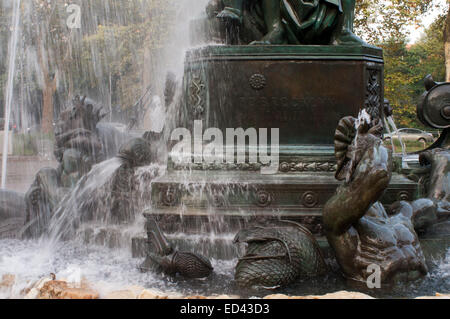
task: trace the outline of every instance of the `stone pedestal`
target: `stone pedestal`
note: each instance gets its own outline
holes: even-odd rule
[[[281,150],[292,154],[292,147],[298,147],[298,154],[304,154],[299,146],[313,145],[313,150],[325,146],[333,153],[334,149],[333,142],[334,132],[338,122],[344,116],[356,116],[361,108],[367,108],[379,118],[383,101],[383,61],[381,48],[353,46],[209,46],[204,48],[188,52],[185,65],[184,92],[185,92],[184,117],[178,124],[183,127],[191,128],[194,120],[202,120],[205,128],[216,127],[225,132],[225,128],[279,128]]]
[[[323,206],[334,193],[339,183],[334,177],[336,170],[336,161],[334,155],[334,133],[339,120],[346,116],[357,116],[359,111],[364,108],[375,118],[382,117],[383,93],[383,61],[381,49],[365,46],[210,46],[188,52],[185,65],[183,109],[178,120],[178,126],[188,128],[192,133],[194,120],[202,120],[204,130],[212,127],[219,128],[225,134],[227,128],[279,128],[280,159],[278,173],[273,175],[261,175],[259,163],[234,164],[222,163],[175,164],[169,160],[168,173],[152,183],[153,208],[148,213],[161,215],[172,222],[162,224],[165,229],[177,224],[173,216],[191,216],[208,219],[212,216],[224,216],[227,225],[241,227],[242,223],[236,220],[250,222],[282,217],[297,220],[305,224],[316,234],[322,234],[321,217]],[[413,199],[416,191],[416,184],[394,173],[391,184],[383,199],[386,205],[401,199]],[[188,220],[183,217],[183,225]]]

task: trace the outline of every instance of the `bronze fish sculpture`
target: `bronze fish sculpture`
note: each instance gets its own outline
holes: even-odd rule
[[[311,232],[301,225],[294,222],[284,221],[284,226],[266,227],[253,227],[241,230],[236,236],[234,240],[235,243],[248,243],[245,256],[239,259],[235,269],[235,280],[239,286],[248,288],[255,287],[260,287],[269,289],[273,289],[288,285],[300,277],[312,277],[326,273],[327,268],[320,247]]]
[[[146,226],[147,230],[149,243],[154,247],[154,252],[151,248],[147,250],[147,257],[143,264],[140,266],[141,271],[145,272],[150,270],[164,273],[171,276],[180,275],[187,278],[204,278],[209,276],[212,272],[213,268],[209,260],[204,256],[190,252],[184,252],[176,251],[165,236],[161,231],[155,219],[148,219]]]

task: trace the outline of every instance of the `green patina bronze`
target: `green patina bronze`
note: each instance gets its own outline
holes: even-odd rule
[[[235,271],[235,279],[238,285],[245,287],[263,287],[272,289],[285,286],[300,278],[312,277],[325,274],[328,270],[320,248],[313,235],[304,227],[298,224],[285,221],[284,225],[268,227],[251,227],[247,229],[243,229],[235,236],[234,243],[247,243],[246,255],[239,259]]]
[[[364,44],[362,40],[353,34],[353,24],[355,5],[355,0],[315,0],[311,1],[295,0],[212,0],[207,8],[208,20],[198,21],[198,24],[209,25],[203,30],[210,30],[205,34],[207,38],[217,38],[228,44],[252,44],[256,45],[267,44],[277,45],[284,44],[298,45],[303,44],[320,44],[324,45],[335,44]]]
[[[188,278],[204,278],[210,276],[213,271],[213,268],[210,261],[202,255],[190,252],[177,251],[171,244],[164,234],[160,229],[158,224],[154,218],[149,216],[146,223],[146,228],[148,239],[146,250],[146,258],[139,268],[143,272],[152,271],[159,272],[163,272],[171,276],[179,275]]]
[[[335,252],[337,260],[343,273],[347,278],[364,283],[370,278],[367,267],[374,265],[380,269],[380,283],[385,284],[401,281],[413,281],[426,274],[428,270],[422,248],[416,231],[425,232],[447,219],[450,211],[447,191],[449,186],[448,171],[449,150],[435,149],[421,153],[421,163],[430,165],[431,173],[428,196],[414,201],[399,201],[390,206],[384,207],[379,200],[389,185],[392,174],[392,158],[390,153],[382,144],[382,127],[378,124],[365,122],[356,128],[357,119],[349,116],[340,121],[335,133],[335,146],[338,163],[337,179],[345,181],[326,204],[323,210],[323,221],[328,242]]]

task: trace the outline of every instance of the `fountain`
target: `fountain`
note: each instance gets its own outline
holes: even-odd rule
[[[151,214],[183,216],[184,222],[194,215],[212,219],[220,215],[227,220],[227,225],[237,224],[237,229],[243,225],[232,221],[237,219],[246,221],[288,217],[304,224],[316,235],[324,235],[321,221],[322,209],[339,184],[334,178],[337,166],[334,154],[334,130],[339,120],[345,116],[358,113],[362,107],[375,119],[385,120],[384,107],[383,51],[351,35],[354,2],[343,1],[343,11],[339,14],[334,27],[317,26],[322,32],[311,38],[308,27],[292,40],[287,31],[272,45],[260,40],[257,34],[248,35],[253,29],[245,23],[261,17],[261,8],[253,8],[259,4],[243,4],[243,23],[236,32],[235,22],[222,21],[213,14],[225,9],[221,1],[212,1],[208,8],[209,18],[192,22],[192,27],[206,39],[214,39],[223,43],[189,50],[186,54],[183,92],[177,126],[185,128],[203,140],[204,146],[216,139],[224,139],[224,153],[236,155],[216,160],[206,160],[194,141],[191,154],[179,161],[175,155],[169,157],[168,174],[153,183]],[[418,185],[395,172],[381,202],[386,205],[402,200],[413,200]],[[278,149],[277,162],[265,159],[272,146],[264,146],[269,138],[274,150]],[[249,143],[239,149],[235,144],[241,127]],[[224,137],[206,135],[210,128],[217,128]],[[270,174],[260,174],[268,165],[275,171]],[[233,129],[236,136],[228,138],[228,132]],[[275,138],[274,129],[279,129],[279,139]],[[263,134],[260,128],[267,128],[270,134]],[[253,136],[253,127],[260,130]],[[258,45],[247,45],[256,40]],[[326,3],[319,6],[334,6]],[[307,40],[307,45],[300,45]]]
[[[237,294],[244,297],[263,296],[272,290],[289,294],[320,294],[343,289],[356,289],[379,297],[406,296],[433,293],[438,289],[448,290],[448,272],[432,262],[446,254],[449,246],[449,109],[450,84],[426,79],[426,90],[416,112],[424,125],[444,130],[436,143],[419,154],[420,169],[403,165],[405,152],[392,155],[382,144],[383,131],[395,127],[384,93],[382,50],[366,43],[353,34],[354,0],[322,0],[314,2],[274,1],[212,0],[206,7],[206,15],[190,22],[192,48],[186,50],[182,81],[169,71],[161,95],[148,97],[149,87],[138,101],[151,100],[153,121],[146,132],[137,131],[123,134],[102,120],[107,115],[91,100],[76,95],[55,122],[55,156],[59,167],[39,169],[27,194],[0,191],[0,274],[16,271],[25,279],[10,296],[17,296],[36,279],[50,273],[81,285],[83,275],[96,283],[99,291],[135,284],[181,294]],[[382,271],[379,290],[364,286],[377,265]],[[142,121],[133,115],[130,126]]]

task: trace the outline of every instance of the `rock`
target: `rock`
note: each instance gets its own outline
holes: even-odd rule
[[[28,289],[30,290],[25,294],[24,299],[37,299],[39,295],[39,291],[40,292],[37,288],[30,288],[32,289]]]
[[[91,289],[79,288],[70,288],[62,292],[61,299],[99,299],[99,293]]]
[[[104,298],[105,299],[137,299],[144,290],[144,288],[139,286],[131,286],[126,289],[122,290],[114,291],[107,294]]]
[[[9,296],[12,294],[14,283],[15,285],[16,279],[15,275],[9,274],[3,274],[0,280],[0,295],[4,295]]]
[[[39,295],[40,291],[46,283],[52,280],[51,278],[41,278],[41,279],[34,283],[29,287],[22,290],[20,294],[24,295],[24,299],[37,299]]]
[[[37,298],[40,299],[99,299],[99,293],[87,287],[83,287],[79,288],[70,287],[68,283],[64,281],[58,280],[52,280],[45,282],[39,292]]]
[[[103,299],[136,299],[137,296],[132,292],[128,290],[121,290],[119,291],[115,291],[111,292],[104,297]]]
[[[131,286],[126,289],[127,290],[131,292],[135,295],[135,299],[136,298],[143,292],[145,288],[141,286]]]
[[[266,296],[262,299],[290,299],[290,297],[286,295],[282,294],[273,294],[271,295]]]
[[[170,293],[167,295],[167,299],[184,299],[184,296],[180,294],[176,293]]]
[[[213,296],[209,296],[208,299],[240,299],[240,296],[234,295],[217,295]]]
[[[67,282],[63,281],[52,280],[48,281],[47,281],[39,291],[38,299],[60,299],[61,295],[64,290],[68,289]]]
[[[168,299],[168,296],[163,294],[160,292],[145,289],[139,294],[138,299]]]
[[[183,299],[208,299],[207,297],[199,295],[195,295],[193,296],[188,296]]]
[[[4,274],[0,282],[0,289],[8,289],[12,288],[12,287],[15,283],[16,278],[15,275],[9,274]]]
[[[434,296],[425,296],[414,298],[417,299],[450,299],[450,294],[444,294],[436,293],[436,295]]]
[[[306,296],[289,296],[281,294],[275,294],[264,297],[264,299],[374,299],[374,298],[368,295],[362,293],[356,292],[338,291],[340,292],[331,293],[321,296],[316,296],[312,295]]]
[[[307,296],[307,298],[301,298],[304,299],[374,299],[374,298],[366,294],[360,293],[361,292],[356,292],[338,291],[340,292],[330,293],[323,296]]]

